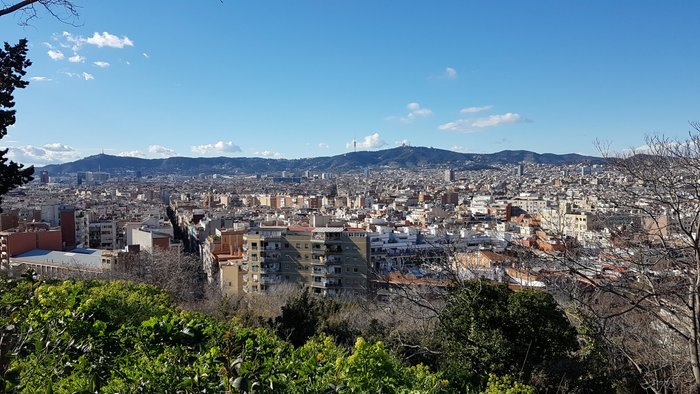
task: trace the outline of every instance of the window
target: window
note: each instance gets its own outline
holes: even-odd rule
[[[358,268],[356,266],[354,269],[353,267],[353,272],[357,273],[358,272]]]
[[[305,249],[308,249],[309,248],[309,244],[307,243],[305,243],[304,246]]]

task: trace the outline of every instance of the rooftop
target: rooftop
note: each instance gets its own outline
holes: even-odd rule
[[[11,260],[14,262],[25,262],[29,263],[42,264],[71,267],[80,266],[87,269],[101,269],[102,265],[101,256],[102,258],[102,251],[97,249],[86,249],[78,248],[69,252],[55,251],[37,249],[21,254]]]

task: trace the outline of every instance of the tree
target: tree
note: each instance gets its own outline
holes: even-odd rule
[[[443,344],[442,366],[447,378],[460,390],[485,383],[490,373],[500,376],[513,376],[520,380],[536,382],[541,389],[556,388],[563,380],[574,378],[570,373],[571,357],[578,348],[575,330],[550,294],[542,291],[526,290],[514,292],[505,284],[483,280],[462,282],[450,290],[446,308],[440,313],[440,324],[438,333]]]
[[[616,154],[603,153],[610,161],[612,186],[602,201],[608,208],[607,216],[616,220],[607,224],[612,240],[596,258],[572,255],[565,262],[588,289],[578,299],[598,321],[609,344],[635,368],[642,378],[642,386],[654,392],[700,392],[700,123],[694,122],[688,139],[673,139],[663,136],[647,136],[645,148]],[[601,260],[614,269],[604,271]]]
[[[38,17],[40,8],[43,9],[58,20],[66,23],[70,23],[78,17],[78,8],[73,1],[67,0],[24,0],[8,3],[4,1],[0,2],[0,16],[4,16],[14,13],[20,13],[19,25],[28,25],[29,21]]]
[[[117,281],[88,281],[36,282],[28,280],[13,280],[0,276],[0,393],[32,392],[109,393],[153,392],[304,393],[410,392],[445,393],[448,383],[422,366],[406,366],[385,349],[381,342],[370,343],[358,338],[351,352],[338,346],[328,336],[317,337],[296,348],[265,329],[245,327],[235,320],[223,321],[202,314],[179,310],[171,303],[168,295],[154,286]]]
[[[21,39],[18,44],[14,46],[4,43],[4,49],[0,50],[0,140],[6,135],[8,127],[14,124],[16,120],[15,114],[14,90],[24,88],[29,84],[21,79],[26,73],[25,69],[32,64],[26,57],[27,53],[27,39]],[[16,187],[31,181],[34,170],[33,166],[24,169],[22,165],[9,160],[6,156],[9,149],[0,150],[0,204],[4,195]]]
[[[312,337],[321,333],[332,336],[340,343],[347,343],[353,341],[354,337],[347,326],[347,322],[342,321],[337,318],[341,308],[341,304],[331,299],[318,297],[310,294],[305,290],[287,302],[281,309],[281,315],[274,319],[275,330],[280,338],[286,340],[297,347],[301,346]]]

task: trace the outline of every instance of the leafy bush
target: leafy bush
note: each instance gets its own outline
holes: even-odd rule
[[[358,339],[350,352],[338,346],[330,336],[315,337],[295,348],[266,329],[245,327],[238,321],[225,322],[202,314],[178,310],[164,292],[152,286],[124,282],[74,281],[43,283],[30,280],[11,281],[3,279],[0,285],[2,337],[13,339],[3,343],[1,356],[5,366],[0,391],[8,392],[101,393],[208,392],[275,393],[382,392],[386,393],[403,392],[438,393],[446,391],[447,383],[423,366],[407,367],[387,351],[381,342],[371,343]]]

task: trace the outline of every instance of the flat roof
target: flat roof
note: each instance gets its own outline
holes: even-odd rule
[[[102,268],[102,250],[94,249],[75,249],[68,252],[44,250],[42,249],[35,249],[12,258],[13,261],[18,260],[23,262],[59,266],[65,266],[69,267],[78,265],[85,268],[98,269]]]
[[[323,233],[339,233],[344,231],[344,228],[340,227],[317,227],[312,230],[312,232]]]

